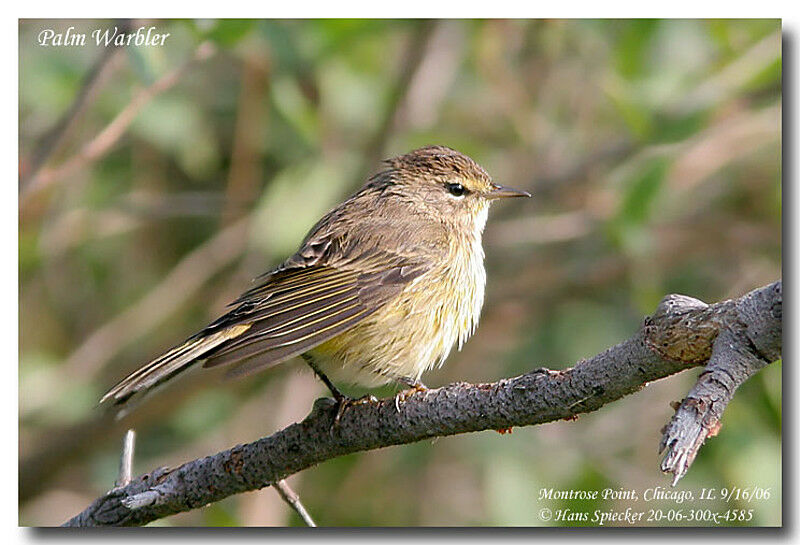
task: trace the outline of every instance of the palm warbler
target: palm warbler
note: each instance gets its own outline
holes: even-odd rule
[[[101,398],[119,404],[174,377],[199,361],[205,361],[204,367],[235,364],[231,373],[242,374],[278,364],[300,354],[340,402],[347,401],[329,378],[372,387],[394,381],[422,389],[420,378],[425,371],[441,365],[456,342],[460,348],[475,329],[483,302],[486,277],[481,239],[492,199],[527,196],[531,194],[494,184],[486,171],[470,158],[445,146],[428,146],[386,161],[386,168],[369,179],[360,190],[321,219],[308,233],[299,250],[275,269],[258,278],[257,283],[234,302],[234,308],[201,331],[123,379]]]

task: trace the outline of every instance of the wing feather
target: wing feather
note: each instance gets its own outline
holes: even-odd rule
[[[231,376],[238,376],[271,366],[303,353],[323,342],[334,337],[359,322],[371,312],[353,305],[344,309],[337,315],[297,331],[296,334],[279,342],[267,342],[257,339],[250,343],[240,345],[236,350],[230,351],[213,359],[214,365],[220,365],[237,364],[227,375]]]
[[[420,267],[397,265],[381,271],[360,272],[339,270],[331,267],[312,267],[318,270],[314,275],[304,270],[301,283],[290,277],[283,278],[270,289],[251,290],[259,300],[242,300],[247,311],[236,316],[237,323],[244,321],[252,325],[247,333],[219,347],[207,355],[206,367],[232,364],[258,356],[258,362],[249,362],[246,368],[252,370],[270,366],[302,353],[348,329],[377,310],[409,282],[425,270]]]
[[[201,360],[205,360],[204,367],[238,364],[229,374],[239,375],[274,365],[305,352],[345,331],[377,310],[426,269],[402,259],[395,259],[380,267],[364,272],[322,265],[283,269],[264,277],[259,284],[241,296],[232,310],[186,341],[133,373],[114,386],[101,400],[113,399],[117,403],[123,403],[138,392],[148,390],[173,377]]]
[[[101,398],[100,403],[113,398],[116,404],[123,403],[137,392],[154,388],[182,371],[204,354],[225,342],[240,335],[250,327],[246,324],[238,324],[203,337],[190,339],[183,344],[176,347],[131,374],[117,384]]]

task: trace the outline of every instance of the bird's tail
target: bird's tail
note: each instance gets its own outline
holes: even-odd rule
[[[237,324],[206,335],[193,337],[142,367],[125,378],[113,387],[101,398],[100,403],[113,399],[114,404],[119,405],[123,404],[136,394],[140,392],[145,392],[152,389],[192,366],[206,354],[223,343],[239,336],[249,329],[251,324]]]

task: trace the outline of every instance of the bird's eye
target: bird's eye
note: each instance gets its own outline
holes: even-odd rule
[[[448,192],[457,197],[460,197],[466,194],[468,191],[462,184],[458,183],[446,183],[445,186]]]

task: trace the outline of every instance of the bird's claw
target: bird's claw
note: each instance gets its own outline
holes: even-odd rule
[[[395,399],[395,406],[397,411],[400,412],[400,403],[404,402],[416,393],[420,392],[424,392],[428,390],[428,389],[424,384],[420,383],[413,383],[411,387],[396,394]]]
[[[355,399],[344,396],[342,396],[336,400],[337,406],[337,411],[333,421],[332,429],[338,427],[343,416],[347,408],[357,405],[369,403],[377,403],[378,399],[372,395],[366,395],[359,398]]]

